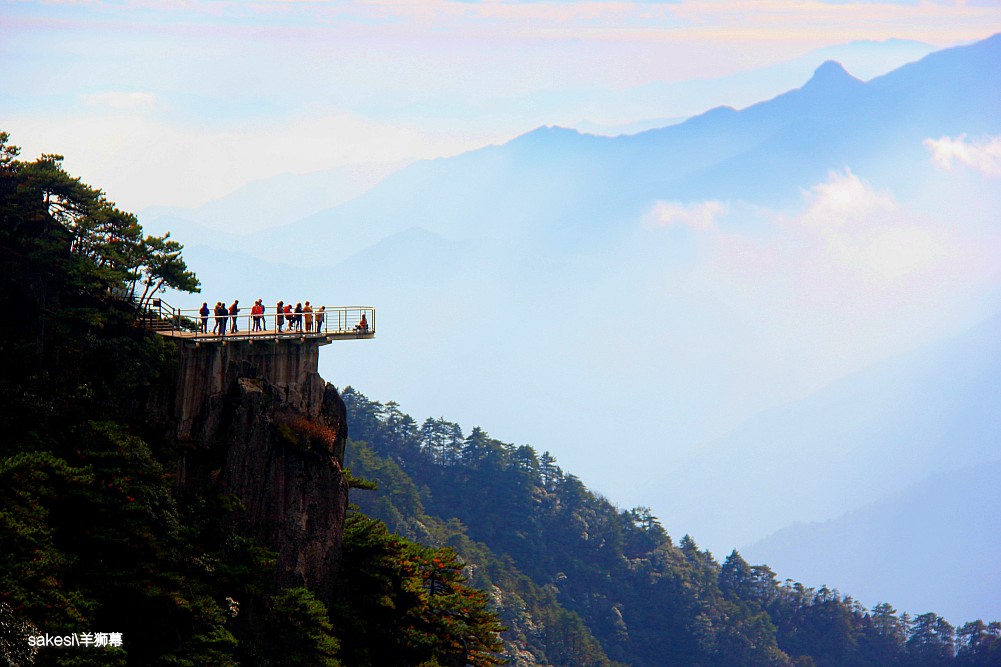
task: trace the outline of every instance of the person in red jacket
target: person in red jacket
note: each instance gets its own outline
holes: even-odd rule
[[[261,314],[263,311],[260,300],[254,302],[254,304],[251,311],[253,324],[252,325],[252,331],[256,332],[262,330],[261,321]]]
[[[235,333],[239,331],[238,326],[237,318],[239,313],[238,300],[234,300],[234,302],[230,305],[229,310],[229,314],[231,321],[231,333]]]

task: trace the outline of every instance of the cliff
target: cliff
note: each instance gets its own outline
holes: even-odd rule
[[[180,344],[171,420],[184,452],[177,464],[177,482],[180,493],[206,483],[217,483],[239,500],[243,509],[237,513],[238,531],[277,553],[276,584],[282,587],[306,586],[323,600],[329,600],[340,559],[348,492],[347,482],[342,469],[347,428],[345,406],[335,388],[318,376],[317,365],[321,341],[233,342],[225,344]]]

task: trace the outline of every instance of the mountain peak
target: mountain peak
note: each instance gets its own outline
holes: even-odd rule
[[[861,81],[850,74],[839,62],[832,60],[827,60],[816,69],[805,87],[840,85],[861,83]]]

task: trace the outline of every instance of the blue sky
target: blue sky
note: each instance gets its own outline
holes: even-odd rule
[[[806,2],[793,0],[640,2],[463,2],[424,0],[417,2],[0,2],[0,80],[4,80],[0,122],[29,157],[44,151],[65,153],[69,169],[107,190],[110,198],[132,211],[154,204],[195,205],[220,197],[247,182],[285,172],[300,173],[364,162],[394,162],[447,155],[506,140],[542,124],[618,126],[650,118],[675,119],[698,113],[714,103],[747,104],[803,82],[799,73],[737,85],[737,77],[806,58],[819,49],[863,41],[908,40],[935,48],[976,40],[1001,30],[1001,7],[993,2]],[[900,63],[859,54],[848,67],[865,78]]]

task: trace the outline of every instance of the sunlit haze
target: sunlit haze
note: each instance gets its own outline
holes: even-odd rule
[[[817,60],[748,81],[725,78],[797,61],[820,49],[858,42],[910,40],[931,49],[976,40],[1001,29],[1001,9],[993,2],[806,2],[784,0],[763,2],[252,2],[4,3],[0,10],[0,77],[4,82],[0,119],[27,155],[56,151],[66,154],[70,170],[104,187],[112,199],[131,211],[154,205],[198,205],[217,198],[246,183],[282,173],[304,173],[353,163],[388,162],[443,156],[506,140],[540,125],[625,127],[647,119],[687,117],[717,104],[746,105],[800,84]],[[864,80],[895,67],[920,50],[896,55],[860,49],[843,64]],[[690,84],[655,94],[650,85]],[[726,83],[714,88],[702,84],[716,79]]]

